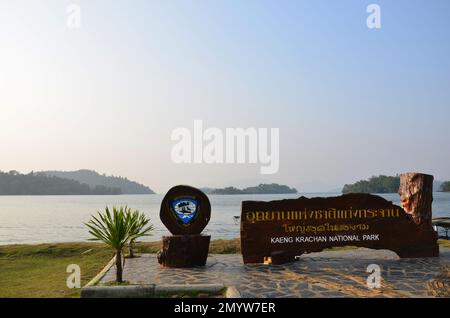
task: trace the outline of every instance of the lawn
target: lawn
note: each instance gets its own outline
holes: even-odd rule
[[[112,257],[112,251],[102,244],[88,243],[63,243],[59,244],[19,245],[0,246],[0,297],[79,297],[79,289],[69,289],[66,285],[67,277],[71,274],[66,272],[66,269],[69,264],[79,264],[81,271],[81,284],[82,286],[91,280],[108,262]]]
[[[80,289],[69,289],[66,285],[66,281],[70,273],[65,272],[69,264],[78,264],[81,269],[81,286],[87,284],[109,261],[113,255],[113,251],[103,244],[86,242],[88,243],[69,243],[26,245],[14,245],[0,246],[0,298],[7,297],[79,297]],[[240,251],[239,240],[220,240],[211,242],[210,253],[236,253]],[[159,241],[149,243],[138,243],[136,249],[138,253],[156,253],[162,245]]]
[[[450,240],[443,239],[439,239],[438,242],[439,246],[441,247],[450,248]]]

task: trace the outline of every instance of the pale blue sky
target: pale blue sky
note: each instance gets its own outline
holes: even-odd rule
[[[88,168],[141,181],[161,193],[178,182],[201,186],[248,185],[260,182],[279,182],[298,187],[300,191],[324,191],[376,174],[393,174],[411,170],[431,173],[439,180],[450,179],[450,124],[450,0],[345,1],[263,1],[259,0],[133,1],[34,1],[0,0],[0,142],[2,146],[0,170],[15,169],[24,172],[50,169],[69,170]],[[193,119],[202,119],[207,127],[280,127],[280,171],[273,176],[260,176],[259,165],[176,165],[170,161],[171,133],[175,127],[193,128]],[[382,29],[373,31],[366,27],[366,6],[375,2],[381,6]],[[81,6],[82,26],[77,30],[68,30],[66,8],[71,2]]]

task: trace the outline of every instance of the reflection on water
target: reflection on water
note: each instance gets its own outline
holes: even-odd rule
[[[122,195],[119,196],[0,196],[0,244],[27,243],[59,242],[82,241],[88,239],[89,235],[83,223],[88,221],[91,214],[107,205],[127,205],[132,208],[141,210],[151,218],[155,226],[154,235],[144,240],[157,240],[163,235],[169,234],[159,219],[159,210],[163,195]],[[233,217],[240,215],[241,201],[246,200],[262,200],[266,201],[287,198],[295,198],[303,195],[308,197],[340,195],[336,193],[315,193],[313,194],[260,195],[215,195],[209,196],[212,206],[211,220],[204,232],[211,235],[213,239],[225,239],[239,237],[239,220]],[[450,216],[450,193],[434,193],[433,210],[433,217]],[[398,194],[382,194],[384,198],[397,204],[401,203]]]

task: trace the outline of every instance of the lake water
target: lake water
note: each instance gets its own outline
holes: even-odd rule
[[[159,220],[159,210],[163,195],[149,195],[92,196],[0,196],[0,245],[22,243],[70,242],[87,240],[90,236],[83,223],[88,221],[92,214],[108,205],[127,205],[134,209],[138,209],[150,217],[155,227],[153,236],[143,239],[149,241],[159,240],[161,236],[170,234]],[[264,201],[287,198],[295,198],[303,195],[308,197],[340,195],[336,193],[315,193],[313,194],[264,195],[209,195],[212,207],[211,220],[204,232],[212,236],[212,239],[227,239],[239,237],[239,224],[232,217],[240,215],[241,200],[260,200]],[[433,210],[433,217],[444,216],[450,217],[450,193],[434,193]],[[395,194],[382,194],[384,198],[399,205],[399,196]]]

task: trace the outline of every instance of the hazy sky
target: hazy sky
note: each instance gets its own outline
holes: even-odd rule
[[[0,170],[16,170],[20,171],[94,169],[103,173],[126,176],[149,186],[158,192],[164,192],[173,185],[181,183],[199,186],[251,185],[260,182],[278,182],[296,186],[301,191],[326,191],[376,174],[394,174],[410,170],[431,173],[439,180],[450,180],[450,4],[449,0],[343,1],[184,0],[82,1],[36,1],[0,0]],[[201,119],[206,127],[251,127],[280,128],[280,169],[276,175],[259,175],[259,165],[176,164],[171,161],[171,132],[178,127],[193,128],[194,119]],[[381,6],[381,30],[367,29],[367,7],[372,2]],[[72,30],[67,27],[67,5],[77,3],[81,9],[81,28]]]

